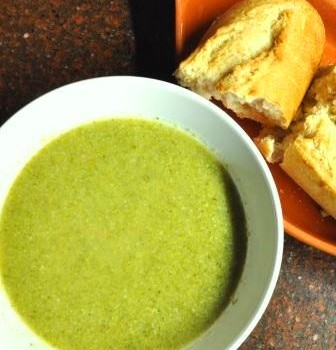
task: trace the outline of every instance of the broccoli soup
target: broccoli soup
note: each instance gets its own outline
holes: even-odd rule
[[[30,160],[18,176],[10,190],[1,214],[0,233],[0,256],[1,278],[12,304],[25,322],[38,335],[58,349],[98,350],[113,349],[179,349],[201,335],[218,317],[228,302],[237,283],[244,260],[246,247],[246,233],[244,215],[236,189],[228,174],[216,157],[196,138],[176,128],[157,121],[115,118],[78,127],[51,141]]]

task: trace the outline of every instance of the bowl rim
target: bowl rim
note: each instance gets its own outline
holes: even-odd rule
[[[275,253],[270,270],[270,273],[262,295],[255,310],[243,329],[238,334],[227,349],[236,349],[245,341],[257,324],[264,313],[269,303],[274,291],[280,272],[283,253],[284,235],[284,226],[281,205],[279,195],[272,174],[264,159],[255,144],[243,129],[231,118],[223,118],[227,115],[223,110],[211,102],[199,95],[187,89],[172,83],[156,79],[151,78],[127,75],[121,75],[119,76],[108,76],[91,78],[67,84],[50,91],[40,96],[24,106],[3,123],[0,127],[0,137],[12,123],[21,122],[17,119],[23,119],[25,116],[25,110],[32,107],[49,96],[56,93],[61,90],[72,89],[85,85],[95,83],[105,80],[113,80],[117,83],[122,81],[131,84],[150,84],[153,88],[158,87],[162,90],[170,91],[176,94],[188,99],[192,102],[202,105],[216,115],[233,129],[241,138],[258,164],[264,177],[272,203],[275,223],[274,224],[275,229],[274,236]]]

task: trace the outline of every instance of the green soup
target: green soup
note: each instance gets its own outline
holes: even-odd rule
[[[13,305],[24,320],[37,334],[59,349],[83,350],[128,349],[178,349],[200,335],[216,320],[229,300],[237,282],[245,254],[246,238],[244,215],[234,186],[222,165],[203,144],[184,132],[159,122],[136,119],[111,119],[79,127],[55,139],[34,156],[19,175],[10,191],[1,215],[0,234],[0,268],[2,281]]]

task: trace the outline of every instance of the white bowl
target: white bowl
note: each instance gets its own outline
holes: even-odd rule
[[[169,83],[138,77],[105,77],[78,82],[55,90],[34,101],[19,111],[0,128],[0,209],[2,207],[11,184],[26,162],[52,138],[76,126],[103,117],[124,117],[137,116],[150,119],[157,117],[192,131],[216,151],[219,157],[226,166],[240,193],[247,219],[248,234],[247,255],[241,278],[233,298],[235,302],[228,305],[220,317],[207,332],[186,348],[190,350],[212,349],[210,350],[236,349],[246,338],[255,326],[265,310],[274,289],[281,265],[283,242],[283,226],[280,202],[276,188],[268,167],[250,138],[227,114],[210,102],[187,90]],[[0,348],[8,350],[51,349],[29,329],[11,307],[3,287],[0,285]]]

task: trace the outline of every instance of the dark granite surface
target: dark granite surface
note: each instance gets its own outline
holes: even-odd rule
[[[278,283],[268,308],[257,326],[250,336],[241,347],[240,350],[259,349],[315,349],[332,350],[336,349],[336,258],[304,244],[286,235],[285,240],[283,261]]]
[[[92,77],[99,76],[134,73],[134,61],[135,45],[130,8],[127,0],[101,0],[97,1],[83,0],[0,0],[0,121],[3,121],[24,105],[33,99],[50,90],[68,83]]]
[[[3,121],[23,105],[46,91],[69,82],[94,76],[124,74],[134,74],[172,81],[171,74],[174,68],[173,6],[172,1],[162,0],[136,0],[132,1],[120,0],[107,1],[71,0],[0,0],[0,120]],[[336,258],[326,254],[286,236],[283,263],[277,287],[270,303],[263,317],[253,332],[241,347],[242,350],[253,349],[336,349]]]

